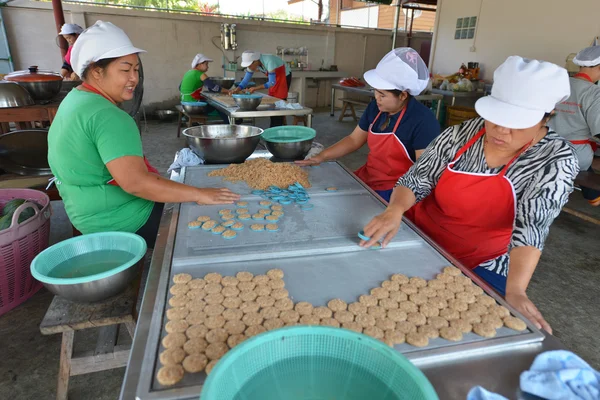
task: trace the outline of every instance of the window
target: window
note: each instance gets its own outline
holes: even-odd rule
[[[474,39],[477,22],[477,17],[475,16],[470,17],[458,18],[456,24],[455,36],[455,40],[470,39]]]

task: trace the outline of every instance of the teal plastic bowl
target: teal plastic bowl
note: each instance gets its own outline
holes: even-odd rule
[[[200,400],[279,400],[283,399],[290,400],[363,400],[367,399],[388,400],[408,399],[413,400],[438,400],[435,391],[423,373],[399,353],[378,340],[346,329],[312,326],[295,326],[263,333],[238,345],[219,361],[208,377],[201,393]]]
[[[122,292],[137,275],[140,269],[133,267],[143,258],[147,248],[145,240],[137,234],[122,232],[104,232],[75,237],[56,244],[43,251],[32,261],[30,269],[33,277],[41,282],[53,293],[77,302],[93,302],[103,300]]]
[[[311,128],[300,126],[295,126],[283,126],[266,129],[261,136],[269,152],[279,159],[284,160],[299,160],[304,159],[310,150],[314,139],[316,136],[316,131]]]

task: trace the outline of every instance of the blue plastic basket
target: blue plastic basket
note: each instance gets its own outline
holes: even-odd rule
[[[233,94],[232,96],[233,98],[246,99],[253,99],[262,98],[263,96],[259,94]]]
[[[209,105],[205,102],[201,101],[188,102],[190,101],[182,101],[181,103],[182,105],[191,106],[203,107]]]
[[[423,373],[398,352],[375,339],[346,329],[312,326],[295,326],[267,332],[250,339],[235,347],[218,362],[206,381],[201,394],[201,400],[282,400],[330,400],[334,399],[347,400],[396,400],[400,399],[421,400],[438,400],[435,391]]]

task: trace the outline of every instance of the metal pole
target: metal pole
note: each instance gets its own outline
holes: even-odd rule
[[[400,0],[396,6],[394,21],[394,24],[392,42],[392,50],[396,48],[396,44],[398,28],[401,3]]]
[[[61,29],[65,22],[63,9],[61,0],[52,0],[52,2],[55,24],[56,24],[57,34],[59,34]],[[64,38],[61,35],[59,38],[61,54],[64,59],[68,46],[68,44]]]

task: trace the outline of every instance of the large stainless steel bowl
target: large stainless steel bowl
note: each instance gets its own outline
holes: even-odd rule
[[[262,100],[262,96],[256,95],[234,95],[232,96],[235,102],[238,106],[241,111],[255,111],[260,104]]]
[[[155,112],[157,117],[162,121],[172,121],[176,120],[178,116],[178,112],[173,110],[158,110]]]
[[[37,129],[27,130],[13,131],[6,134],[0,135],[0,168],[8,172],[20,175],[30,176],[35,175],[50,175],[51,171],[47,160],[48,148],[47,140],[48,134],[48,130]]]
[[[18,82],[18,84],[24,87],[31,95],[35,100],[43,101],[50,100],[57,96],[61,90],[62,84],[62,80],[56,80],[54,81],[23,82]]]
[[[310,150],[314,139],[309,139],[309,140],[287,143],[280,143],[265,141],[265,144],[270,153],[274,155],[277,158],[285,160],[300,160],[304,159]]]
[[[185,129],[183,133],[187,138],[188,144],[193,151],[207,163],[223,164],[230,163],[240,163],[245,161],[255,150],[260,140],[260,136],[264,130],[260,128],[242,125],[203,125]]]
[[[205,102],[182,102],[181,104],[186,113],[190,116],[194,116],[205,115],[208,104]]]
[[[235,79],[234,78],[222,77],[209,77],[214,83],[220,86],[225,89],[231,89],[235,81]]]
[[[14,82],[0,81],[0,108],[8,108],[28,106],[34,104],[34,100],[26,89]]]

